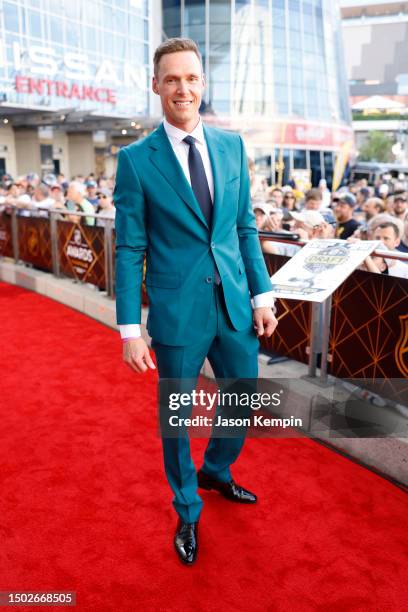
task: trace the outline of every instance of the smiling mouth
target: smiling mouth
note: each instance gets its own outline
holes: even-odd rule
[[[177,100],[173,103],[179,108],[188,108],[192,103],[192,101],[177,101]]]

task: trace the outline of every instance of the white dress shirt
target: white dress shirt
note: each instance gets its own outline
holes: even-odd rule
[[[189,145],[183,141],[186,136],[192,136],[197,140],[195,145],[201,156],[212,200],[214,202],[214,182],[212,169],[206,141],[204,135],[203,126],[201,116],[198,124],[191,133],[186,132],[172,125],[164,118],[163,122],[163,126],[171,144],[174,152],[190,185],[191,181],[188,162]],[[141,337],[140,324],[119,325],[120,334],[122,339]],[[254,308],[265,307],[272,307],[274,303],[274,299],[271,291],[260,294],[253,297]]]

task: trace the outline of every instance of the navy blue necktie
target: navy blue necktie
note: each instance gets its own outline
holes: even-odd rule
[[[209,228],[211,229],[212,211],[212,201],[209,187],[202,159],[200,154],[195,145],[195,138],[191,136],[187,136],[183,140],[189,147],[188,161],[190,177],[192,189],[197,200]]]
[[[192,189],[201,209],[208,226],[211,231],[213,205],[210,191],[202,159],[200,154],[195,145],[195,138],[191,136],[187,136],[182,140],[189,145],[189,151],[188,160],[190,177]],[[221,283],[221,280],[216,267],[215,266],[214,275],[214,280],[217,286]]]

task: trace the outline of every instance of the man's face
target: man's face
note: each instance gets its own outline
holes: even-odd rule
[[[338,221],[340,222],[344,222],[349,220],[352,216],[352,209],[347,203],[339,201],[336,206],[334,211]]]
[[[377,227],[374,233],[374,239],[382,241],[382,242],[388,249],[393,250],[399,245],[400,241],[398,237],[396,237],[395,233],[392,227],[381,228]]]
[[[305,209],[308,210],[319,210],[321,203],[321,201],[316,199],[310,199],[305,202]]]
[[[367,201],[363,203],[362,208],[362,209],[366,214],[367,218],[369,219],[376,215],[378,211],[377,210],[375,200],[371,199],[368,199]]]
[[[159,63],[157,76],[153,77],[152,87],[154,92],[160,96],[164,114],[169,123],[185,131],[192,131],[199,121],[199,110],[205,85],[205,81],[200,61],[196,54],[192,51],[182,51],[163,55]]]
[[[401,199],[394,199],[394,213],[397,215],[403,215],[407,209],[408,205],[408,204],[405,200]]]

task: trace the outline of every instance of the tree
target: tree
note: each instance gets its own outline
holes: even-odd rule
[[[394,156],[392,152],[392,147],[394,143],[393,139],[388,135],[380,131],[371,131],[368,135],[365,141],[359,149],[359,161],[388,162],[394,161]]]

